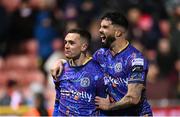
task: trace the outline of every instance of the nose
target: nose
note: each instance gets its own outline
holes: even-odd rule
[[[102,33],[102,28],[100,28],[99,31],[99,33]]]
[[[69,48],[69,44],[67,42],[65,45],[65,49],[68,49]]]

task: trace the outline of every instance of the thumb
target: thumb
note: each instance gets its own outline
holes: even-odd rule
[[[107,99],[109,99],[109,93],[106,98]]]

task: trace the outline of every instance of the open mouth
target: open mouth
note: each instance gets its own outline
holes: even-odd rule
[[[101,37],[103,44],[106,40],[106,36],[104,35],[99,36]]]

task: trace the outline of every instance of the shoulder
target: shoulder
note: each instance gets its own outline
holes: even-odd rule
[[[98,62],[92,59],[89,63],[88,68],[89,71],[93,74],[102,74],[103,73],[102,70],[101,66],[98,64]]]
[[[138,65],[143,65],[144,66],[145,65],[146,66],[148,62],[146,58],[145,58],[141,52],[131,45],[130,46],[128,52],[128,60],[131,65],[131,66]]]
[[[105,53],[108,49],[106,48],[101,48],[95,52],[94,55],[104,55]]]
[[[97,70],[101,69],[101,67],[98,62],[93,59],[89,62],[90,68]]]
[[[68,61],[63,64],[64,69],[70,68],[69,62]],[[66,71],[66,70],[65,69],[65,71]]]
[[[93,59],[97,61],[99,63],[100,63],[105,59],[103,59],[105,55],[105,53],[106,53],[108,49],[106,48],[100,48],[100,49],[96,51],[93,55]]]
[[[142,53],[143,52],[141,52],[131,45],[130,45],[128,49],[128,52],[127,52],[130,58],[132,59],[136,58],[140,58],[145,59],[145,58]]]

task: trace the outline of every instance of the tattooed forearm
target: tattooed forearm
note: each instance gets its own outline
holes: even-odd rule
[[[110,110],[116,110],[122,108],[126,108],[130,106],[138,104],[140,100],[141,96],[142,88],[143,90],[143,85],[141,84],[130,84],[128,87],[128,93],[119,101],[115,103],[112,103],[110,106]]]
[[[134,105],[134,102],[133,99],[134,101],[133,97],[130,96],[126,96],[124,97],[119,101],[115,103],[111,104],[110,109],[113,110],[117,110],[121,108],[126,108],[130,106]]]

